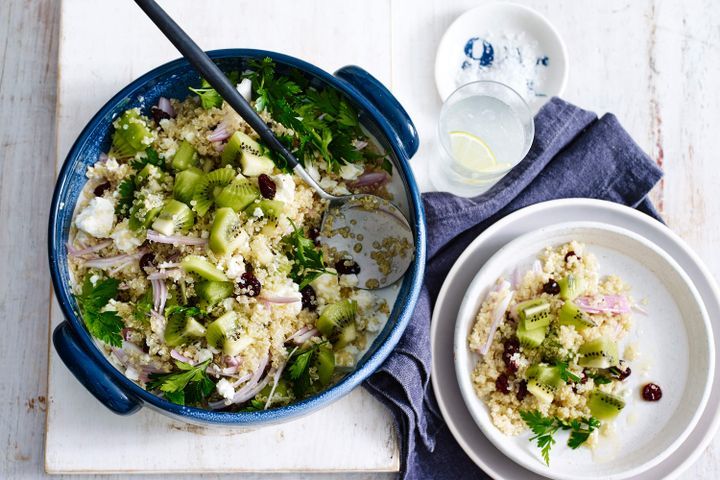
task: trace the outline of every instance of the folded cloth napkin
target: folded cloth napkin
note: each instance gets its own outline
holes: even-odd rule
[[[485,474],[467,457],[450,433],[439,412],[429,380],[431,364],[429,330],[434,301],[448,272],[460,254],[483,230],[502,217],[522,207],[551,199],[579,197],[602,199],[635,207],[659,220],[659,216],[646,195],[661,178],[662,172],[631,138],[611,113],[600,117],[554,97],[540,110],[535,119],[535,139],[527,157],[489,191],[475,198],[461,198],[449,193],[435,192],[423,194],[428,229],[427,262],[424,284],[412,319],[398,345],[380,369],[365,383],[365,387],[392,411],[402,444],[402,479],[437,479],[487,478]]]

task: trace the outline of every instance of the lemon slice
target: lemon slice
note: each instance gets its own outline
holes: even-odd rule
[[[449,134],[453,159],[463,167],[471,171],[478,172],[489,172],[498,170],[498,165],[494,154],[485,142],[475,135],[462,131],[451,131]]]

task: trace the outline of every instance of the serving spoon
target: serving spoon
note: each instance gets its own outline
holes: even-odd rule
[[[412,261],[414,250],[414,237],[409,223],[401,211],[392,203],[378,196],[369,194],[332,195],[324,190],[304,168],[297,159],[278,139],[249,103],[208,56],[154,0],[134,0],[168,39],[218,93],[250,126],[267,146],[286,161],[288,166],[313,189],[323,199],[329,201],[329,207],[324,214],[319,237],[328,247],[342,258],[350,258],[360,266],[358,274],[358,288],[371,289],[382,288],[392,284],[402,277]]]

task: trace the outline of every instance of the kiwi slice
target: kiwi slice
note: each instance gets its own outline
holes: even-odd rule
[[[235,332],[225,337],[223,341],[223,354],[231,356],[236,356],[244,350],[254,342],[254,338],[242,334],[239,332]]]
[[[207,327],[205,336],[208,345],[215,348],[219,347],[221,343],[235,331],[237,327],[238,314],[233,311],[229,311],[210,323]]]
[[[568,325],[576,327],[579,330],[589,327],[593,327],[597,325],[578,307],[569,300],[564,303],[559,312],[558,320],[561,325]]]
[[[594,417],[600,420],[611,420],[615,418],[625,406],[625,401],[617,395],[610,394],[599,390],[594,390],[589,396],[587,404],[593,417]]]
[[[335,361],[333,349],[326,345],[322,345],[318,347],[315,357],[315,364],[317,371],[319,381],[324,387],[331,383],[335,367]]]
[[[217,209],[211,229],[209,237],[209,247],[216,255],[224,255],[231,252],[236,248],[241,230],[241,223],[239,217],[232,208],[225,207]]]
[[[187,317],[180,313],[170,314],[167,320],[167,324],[165,329],[164,338],[166,344],[171,347],[177,346],[186,343],[191,338],[197,338],[205,336],[207,330],[197,320],[192,317]]]
[[[585,288],[584,282],[571,273],[557,282],[560,288],[560,297],[564,300],[573,300],[579,296],[584,292]]]
[[[193,199],[196,203],[195,208],[199,215],[204,216],[212,205],[216,197],[224,187],[228,185],[235,178],[236,174],[234,170],[230,168],[221,168],[206,174],[203,178],[198,181],[194,192]]]
[[[577,350],[581,357],[578,361],[579,366],[604,369],[619,365],[619,361],[618,348],[616,343],[606,337],[601,337],[585,343]]]
[[[322,312],[316,323],[316,327],[326,338],[335,340],[346,326],[354,323],[357,311],[357,302],[349,300],[343,301],[331,304],[325,307]]]
[[[236,161],[238,155],[244,150],[256,155],[260,155],[261,148],[259,143],[244,133],[237,130],[228,140],[222,153],[221,158],[223,165],[232,164]]]
[[[129,218],[128,225],[131,230],[136,231],[141,229],[145,229],[151,225],[162,209],[162,207],[156,207],[148,211],[144,216],[140,216],[139,213],[140,208],[138,205],[134,205],[131,210]]]
[[[196,187],[205,174],[198,168],[194,167],[190,167],[176,174],[173,189],[173,194],[174,198],[188,205],[193,198]]]
[[[135,179],[136,185],[141,185],[145,183],[148,178],[152,176],[156,176],[160,175],[161,170],[157,166],[148,163],[138,172]]]
[[[540,346],[546,337],[547,332],[547,328],[537,328],[530,330],[526,330],[523,324],[524,322],[519,323],[516,331],[516,335],[521,345],[532,348],[536,348]]]
[[[196,282],[195,286],[195,290],[198,296],[207,302],[210,307],[231,296],[233,292],[233,284],[230,282],[222,282],[207,280]]]
[[[152,228],[163,235],[172,235],[176,232],[186,233],[194,224],[194,214],[190,208],[185,204],[176,200],[172,199],[166,202],[158,216],[152,224]]]
[[[112,150],[115,156],[121,158],[132,157],[137,153],[146,149],[153,139],[153,135],[148,126],[147,119],[141,115],[138,108],[126,110],[113,124],[115,128],[112,139]]]
[[[195,255],[187,255],[181,262],[181,267],[184,271],[197,274],[203,278],[208,280],[220,282],[225,282],[229,281],[225,274],[205,258]]]
[[[183,141],[177,149],[172,161],[172,167],[177,171],[182,171],[196,164],[196,152],[194,147],[187,141]]]
[[[524,329],[528,331],[539,328],[545,328],[549,326],[551,321],[550,307],[550,303],[543,299],[534,299],[522,303],[517,306],[517,310],[519,317]]]
[[[244,210],[248,216],[255,216],[255,211],[258,207],[262,212],[263,216],[273,220],[278,218],[284,211],[285,203],[277,200],[262,199],[251,203]]]
[[[245,150],[240,151],[240,162],[243,174],[244,175],[250,177],[255,177],[264,174],[271,175],[273,172],[275,165],[272,159],[268,157],[255,154]]]
[[[529,392],[545,403],[549,403],[553,400],[555,392],[563,383],[562,379],[557,368],[542,364],[535,364],[528,368],[526,373],[528,380],[527,388]]]
[[[244,181],[234,182],[222,189],[214,199],[218,207],[229,207],[237,212],[241,211],[256,200],[260,195],[258,188],[254,186],[249,182]]]
[[[336,348],[340,349],[353,342],[357,337],[357,331],[356,326],[354,322],[346,324],[342,327],[337,335],[336,340],[334,344]]]

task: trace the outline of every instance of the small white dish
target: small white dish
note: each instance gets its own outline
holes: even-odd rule
[[[712,383],[714,364],[714,346],[711,342],[712,330],[702,299],[688,276],[670,256],[649,241],[627,230],[601,223],[589,222],[574,222],[555,225],[525,234],[499,250],[479,271],[467,289],[459,311],[455,331],[455,350],[456,373],[463,398],[473,418],[488,439],[511,459],[536,473],[561,480],[592,478],[621,479],[643,472],[662,461],[683,442],[697,422],[706,405]],[[546,247],[564,244],[572,240],[584,243],[588,252],[597,256],[601,276],[616,274],[632,287],[631,293],[635,299],[647,299],[647,317],[635,313],[633,329],[619,346],[621,354],[629,343],[639,346],[640,359],[628,362],[634,372],[624,383],[629,396],[625,408],[613,423],[615,434],[611,437],[601,436],[594,452],[586,448],[571,451],[565,444],[565,436],[552,448],[550,467],[544,465],[528,433],[514,437],[503,434],[492,424],[486,404],[476,396],[471,379],[471,373],[480,357],[469,349],[467,339],[480,306],[499,278],[511,278],[513,270],[519,266],[527,269]],[[651,381],[663,388],[663,398],[657,402],[645,402],[639,397],[642,385]]]
[[[691,278],[701,295],[715,329],[720,327],[720,289],[705,265],[683,240],[661,223],[634,209],[606,201],[586,199],[564,199],[540,203],[522,209],[498,221],[475,239],[460,256],[447,275],[436,301],[431,324],[432,382],[440,410],[451,432],[465,453],[486,473],[494,479],[539,479],[543,477],[524,468],[511,460],[491,443],[475,423],[462,397],[456,375],[453,348],[455,323],[463,296],[476,274],[494,253],[513,240],[529,232],[563,222],[595,221],[614,224],[629,230],[651,241],[663,249],[677,261]],[[705,450],[720,427],[720,370],[715,369],[713,385],[708,403],[694,429],[678,449],[651,469],[630,477],[636,480],[653,480],[676,477],[694,463]],[[720,337],[711,337],[715,350],[720,349]]]
[[[474,80],[494,80],[508,85],[520,93],[535,113],[553,96],[561,95],[567,83],[568,71],[568,60],[566,48],[558,32],[546,18],[532,8],[512,3],[498,2],[484,4],[466,12],[456,19],[444,34],[438,46],[435,63],[435,80],[440,97],[444,101],[459,87]],[[531,72],[532,88],[526,88],[523,73]],[[504,67],[501,63],[504,57],[503,53],[511,50],[513,55]],[[482,70],[482,78],[474,78],[476,69]],[[519,60],[514,62],[516,52]]]

